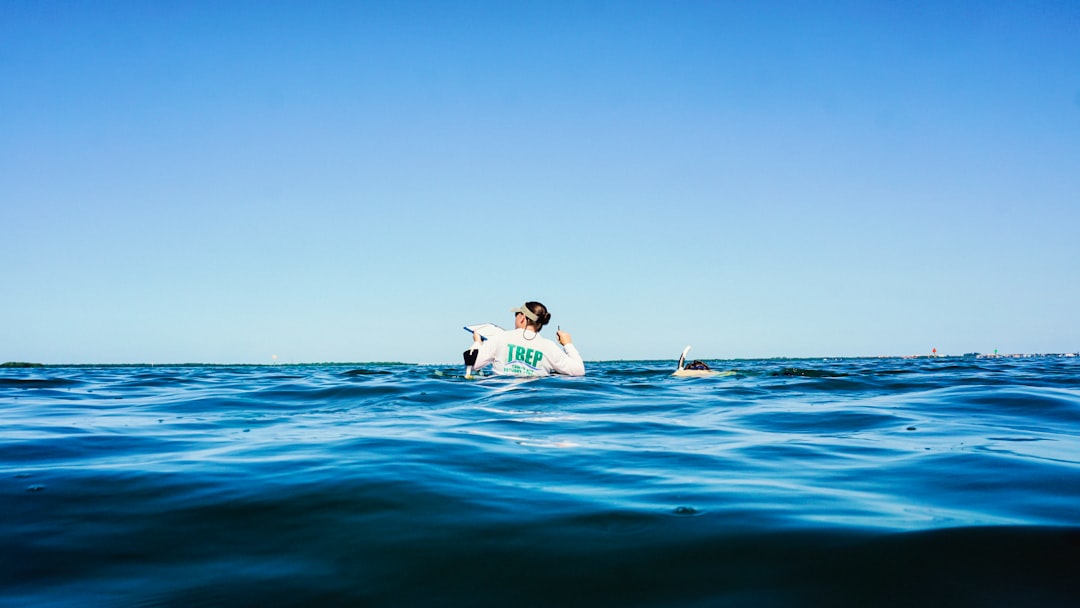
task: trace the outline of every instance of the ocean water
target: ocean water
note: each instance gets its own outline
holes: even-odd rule
[[[1080,358],[1039,357],[1022,359],[871,359],[726,361],[714,366],[734,373],[705,379],[674,379],[671,361],[589,363],[586,378],[464,380],[455,366],[350,365],[251,367],[57,367],[0,370],[0,601],[5,606],[991,606],[1080,606]]]

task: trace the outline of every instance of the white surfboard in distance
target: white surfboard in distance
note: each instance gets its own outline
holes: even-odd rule
[[[499,326],[492,323],[482,323],[480,324],[470,325],[464,326],[464,330],[471,334],[475,332],[480,334],[483,341],[504,331],[504,329]]]

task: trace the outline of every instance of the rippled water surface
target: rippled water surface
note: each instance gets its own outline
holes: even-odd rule
[[[623,606],[1080,605],[1080,362],[1077,358],[1041,357],[1024,359],[873,359],[732,361],[717,365],[733,374],[712,378],[673,378],[671,362],[589,363],[586,378],[464,380],[458,367],[384,365],[243,367],[67,367],[0,370],[0,605],[618,605]]]

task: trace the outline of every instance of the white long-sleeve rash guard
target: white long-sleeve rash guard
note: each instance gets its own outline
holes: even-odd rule
[[[500,375],[529,376],[546,376],[553,373],[574,376],[585,376],[585,369],[583,360],[573,343],[563,347],[531,330],[521,329],[512,329],[491,337],[482,343],[473,369],[479,369],[491,363],[493,373]]]

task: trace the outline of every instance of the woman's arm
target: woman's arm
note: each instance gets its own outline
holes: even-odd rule
[[[477,349],[477,357],[472,369],[479,369],[490,364],[494,361],[496,349],[492,339],[482,341],[478,332],[473,332],[474,340],[473,347]]]
[[[585,368],[583,360],[580,354],[572,343],[572,339],[569,333],[560,330],[556,332],[557,341],[563,346],[564,353],[556,351],[556,355],[550,363],[554,371],[561,374],[572,376],[585,376]]]

